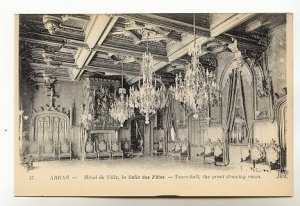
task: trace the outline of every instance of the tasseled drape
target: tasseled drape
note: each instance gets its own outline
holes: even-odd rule
[[[229,159],[229,136],[234,126],[235,120],[236,110],[237,106],[239,106],[241,107],[244,118],[245,116],[246,128],[249,135],[249,132],[246,109],[245,104],[245,98],[244,93],[243,82],[241,73],[242,72],[237,69],[233,69],[231,74],[229,78],[229,86],[228,99],[226,116],[227,116],[226,120],[224,145],[224,149],[223,160],[225,165],[229,164],[230,160]],[[237,105],[237,101],[238,97],[241,99],[241,104]]]

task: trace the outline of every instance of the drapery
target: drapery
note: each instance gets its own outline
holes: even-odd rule
[[[280,105],[279,110],[277,116],[278,129],[278,133],[279,143],[281,151],[280,156],[280,167],[282,171],[285,171],[286,167],[286,162],[287,164],[286,157],[287,159],[286,154],[286,101],[285,101]]]
[[[166,114],[166,125],[165,130],[166,138],[166,142],[171,141],[171,132],[172,128],[173,128],[175,132],[175,134],[177,130],[176,119],[175,120],[176,116],[173,114],[175,113],[174,108],[174,101],[175,101],[172,95],[168,95],[168,101],[169,103],[165,110]],[[166,145],[166,151],[168,151],[168,144],[164,144]],[[176,133],[175,135],[176,137]]]
[[[223,161],[225,165],[229,164],[230,161],[229,156],[229,142],[230,134],[234,126],[236,113],[237,112],[237,108],[241,109],[242,113],[243,118],[244,117],[246,124],[246,129],[249,135],[249,132],[248,123],[246,110],[245,101],[243,82],[241,71],[240,72],[238,68],[237,69],[233,69],[232,72],[229,77],[229,86],[228,97],[226,115],[225,137],[224,142],[224,146],[223,144],[224,150]],[[240,100],[238,105],[238,99]]]
[[[144,125],[142,124],[137,120],[135,123],[136,123],[136,136],[139,140],[138,139],[139,143],[138,141],[139,145],[138,147],[142,153],[144,149]],[[140,139],[138,138],[139,136],[140,138]]]

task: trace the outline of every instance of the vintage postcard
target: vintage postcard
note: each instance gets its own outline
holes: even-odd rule
[[[15,196],[232,196],[293,196],[292,71],[292,30],[292,14],[277,13],[138,13],[118,14],[16,14],[15,83]]]

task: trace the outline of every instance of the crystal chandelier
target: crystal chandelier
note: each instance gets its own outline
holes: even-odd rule
[[[133,108],[138,108],[141,114],[145,116],[145,124],[149,124],[149,119],[151,115],[155,114],[157,110],[165,107],[167,99],[166,96],[166,88],[162,82],[162,86],[157,88],[157,80],[154,75],[153,64],[153,58],[151,54],[148,50],[148,38],[147,40],[147,51],[143,55],[141,70],[142,74],[142,85],[139,80],[138,88],[135,88],[133,85],[130,89],[129,105]]]
[[[206,115],[209,116],[209,105],[217,103],[217,98],[218,86],[216,82],[216,78],[214,74],[203,67],[199,60],[201,53],[201,47],[196,46],[195,21],[195,13],[194,16],[194,44],[192,48],[190,48],[188,53],[191,57],[191,62],[187,66],[186,71],[184,77],[180,74],[176,74],[175,83],[175,87],[170,86],[171,93],[174,97],[177,100],[184,103],[192,109],[194,113],[194,118],[198,118],[198,113],[205,111]]]
[[[113,119],[120,122],[120,126],[123,127],[123,123],[128,119],[134,115],[134,111],[133,108],[130,107],[129,104],[128,96],[126,96],[126,90],[127,89],[123,88],[123,62],[122,63],[122,87],[120,88],[119,89],[119,97],[112,105],[110,110],[109,111],[110,114]]]

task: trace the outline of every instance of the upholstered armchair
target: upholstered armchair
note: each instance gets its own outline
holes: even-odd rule
[[[96,147],[95,142],[91,141],[91,139],[90,139],[86,142],[85,147],[85,159],[97,159],[98,153],[96,151]]]
[[[265,149],[264,144],[262,144],[257,141],[256,141],[254,145],[251,147],[250,152],[251,159],[252,165],[252,169],[256,171],[263,171],[265,172],[270,170],[269,166],[266,161],[266,153]]]
[[[254,144],[250,146],[249,151],[249,157],[246,158],[244,157],[241,158],[241,169],[243,170],[262,171],[268,171],[270,170],[268,165],[266,162],[266,153],[264,145],[262,144],[256,139],[254,142]]]
[[[167,143],[168,147],[167,154],[168,157],[172,157],[175,151],[175,142],[169,142]]]
[[[177,157],[177,158],[181,159],[181,155],[182,151],[180,142],[178,141],[179,142],[175,142],[174,150],[173,153],[173,157]]]
[[[188,152],[189,148],[188,142],[186,139],[183,143],[182,141],[181,148],[181,154],[180,158],[183,159],[184,159],[188,160],[189,158],[189,150]]]
[[[241,156],[241,170],[245,171],[249,171],[253,170],[253,164],[251,158],[251,147],[253,147],[249,144],[246,149],[246,146],[245,148],[241,148],[241,152],[240,150]]]
[[[100,160],[100,158],[104,159],[105,158],[109,158],[110,160],[111,156],[111,152],[108,145],[106,141],[102,140],[101,140],[98,145],[98,157]]]
[[[28,154],[29,153],[33,159],[34,160],[39,161],[40,157],[40,145],[38,141],[32,141],[34,142],[30,142]]]
[[[268,143],[265,150],[266,154],[266,161],[270,168],[270,170],[273,170],[280,169],[280,161],[279,163],[280,155],[280,149],[279,144],[278,146],[274,140],[273,139],[269,145]]]
[[[125,157],[127,157],[132,158],[133,156],[133,151],[130,147],[130,142],[126,139],[122,144],[122,148],[124,156]]]
[[[164,148],[164,142],[165,141],[161,140],[157,143],[159,144],[155,144],[155,149],[154,147],[153,153],[155,156],[164,155],[165,155]]]
[[[168,157],[170,154],[173,158],[184,159],[188,160],[189,158],[189,147],[188,142],[187,140],[183,141],[180,140],[176,141],[175,142],[172,150],[170,147],[168,151]]]
[[[113,142],[111,148],[111,158],[113,159],[115,157],[119,157],[123,159],[123,152],[120,147],[118,143],[119,142]]]
[[[216,143],[214,145],[214,150],[215,164],[219,164],[223,162],[223,143],[219,138]]]
[[[252,162],[254,162],[256,164],[263,162],[265,158],[265,151],[263,145],[261,144],[257,141],[251,148],[250,151],[251,158]]]
[[[63,140],[59,142],[59,149],[58,156],[60,161],[61,159],[62,158],[69,158],[71,161],[72,157],[72,152],[71,141],[67,140],[69,139],[64,138]]]
[[[204,164],[211,163],[215,163],[214,147],[213,143],[212,143],[211,139],[208,139],[206,143],[205,142],[204,153]]]
[[[48,160],[50,159],[55,160],[55,144],[52,140],[48,140],[47,142],[46,140],[42,146],[42,151],[41,156],[42,160],[48,159]]]
[[[143,157],[144,153],[144,150],[143,139],[140,139],[138,142],[138,150],[134,151],[133,154],[134,157],[140,157],[138,158]]]

